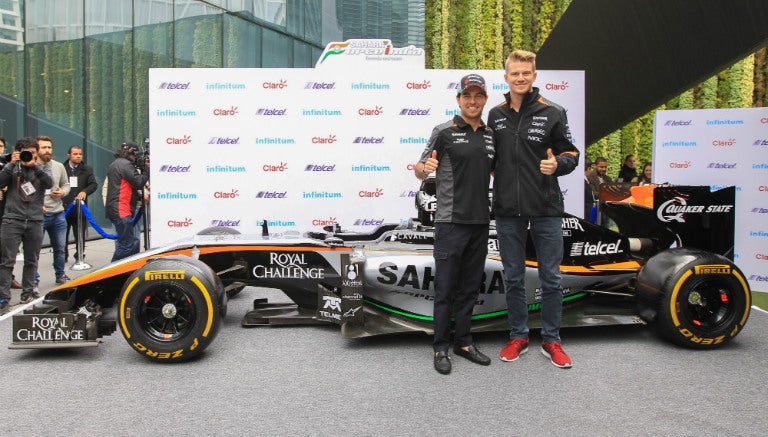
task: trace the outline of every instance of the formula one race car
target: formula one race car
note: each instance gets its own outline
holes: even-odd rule
[[[432,213],[434,209],[434,180],[424,180],[416,199],[419,215],[407,225],[382,225],[370,233],[346,232],[337,225],[299,235],[270,236],[265,222],[262,236],[245,236],[229,228],[208,228],[192,238],[119,261],[60,286],[48,293],[43,303],[14,316],[12,348],[76,347],[97,345],[100,337],[119,329],[133,349],[152,360],[169,362],[186,360],[201,353],[214,340],[226,311],[228,299],[250,285],[281,289],[292,303],[271,303],[259,298],[243,320],[243,326],[282,324],[339,324],[343,337],[360,337],[411,331],[431,333],[434,277]],[[713,192],[707,187],[672,186],[647,188],[647,206],[625,201],[604,201],[601,210],[615,221],[620,233],[569,215],[563,218],[564,257],[561,267],[563,278],[563,327],[649,323],[673,343],[700,349],[714,348],[728,342],[742,330],[750,313],[750,289],[741,271],[732,263],[735,189],[731,187]],[[483,283],[474,311],[473,331],[508,330],[501,261],[495,232],[492,227]],[[535,253],[529,243],[526,280],[531,327],[539,327],[539,293]]]

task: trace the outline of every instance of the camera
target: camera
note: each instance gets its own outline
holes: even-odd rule
[[[28,150],[24,150],[20,152],[19,158],[22,162],[26,163],[31,161],[34,157],[33,153]]]
[[[19,158],[22,162],[26,163],[31,161],[34,157],[32,153],[28,149],[20,152]],[[11,162],[13,153],[6,154],[0,155],[0,164],[4,165],[5,164]]]

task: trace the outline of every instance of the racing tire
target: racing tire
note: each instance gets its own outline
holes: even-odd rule
[[[199,235],[237,235],[242,234],[238,230],[230,227],[224,226],[212,226],[203,229],[196,234]]]
[[[638,274],[637,298],[640,304],[655,307],[655,317],[650,320],[660,335],[678,345],[698,349],[712,349],[727,343],[742,330],[749,316],[751,305],[751,292],[743,273],[728,259],[720,255],[694,248],[678,248],[665,251],[653,256]]]
[[[120,295],[118,313],[118,323],[125,339],[140,354],[153,361],[170,363],[185,361],[201,354],[211,343],[217,334],[226,311],[227,298],[221,282],[214,272],[203,262],[186,256],[171,256],[151,260],[128,278]]]

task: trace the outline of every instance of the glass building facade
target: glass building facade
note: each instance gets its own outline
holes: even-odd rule
[[[218,67],[312,67],[327,43],[352,38],[390,38],[396,46],[416,45],[423,48],[424,18],[424,1],[386,0],[372,1],[322,0],[0,0],[0,136],[6,138],[6,153],[21,136],[48,135],[54,139],[54,159],[63,161],[70,145],[84,145],[86,160],[94,169],[98,182],[102,182],[116,146],[126,140],[141,142],[148,134],[148,69],[155,67],[203,68]],[[101,202],[90,202],[94,217],[102,221]]]

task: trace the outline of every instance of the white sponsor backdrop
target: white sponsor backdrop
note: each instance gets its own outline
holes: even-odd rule
[[[745,273],[753,290],[768,292],[768,108],[738,108],[729,109],[658,111],[655,118],[653,157],[653,181],[658,182],[668,182],[674,184],[709,185],[714,189],[732,185],[736,187],[735,262]]]
[[[224,225],[237,228],[242,233],[261,233],[261,221],[268,220],[270,233],[301,232],[334,223],[351,230],[367,231],[382,223],[403,222],[415,216],[414,197],[419,185],[411,170],[425,146],[433,127],[459,113],[454,93],[459,80],[469,70],[377,69],[365,71],[350,68],[341,70],[319,69],[151,69],[149,75],[151,166],[151,243],[153,247],[183,238],[210,226]],[[583,153],[584,123],[584,73],[580,71],[540,71],[536,83],[543,95],[567,108],[574,142]],[[568,212],[582,215],[583,187],[580,169],[561,179]],[[508,89],[503,80],[503,71],[475,71],[486,78],[489,96],[484,121],[491,106],[500,103]]]

